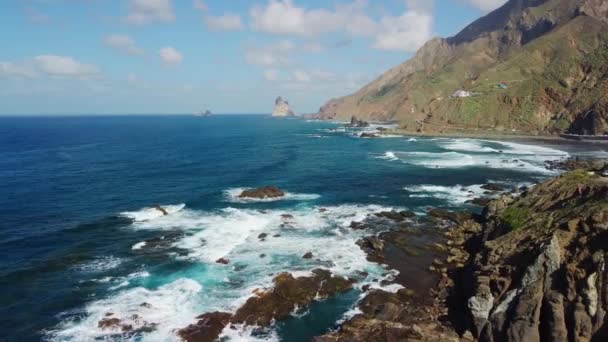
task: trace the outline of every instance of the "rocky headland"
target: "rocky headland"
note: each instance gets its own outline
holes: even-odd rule
[[[371,237],[370,241],[360,244],[373,260],[382,261],[398,269],[405,263],[418,270],[409,270],[405,277],[395,279],[406,288],[394,293],[373,289],[359,304],[360,313],[343,324],[337,331],[318,337],[316,341],[456,341],[460,340],[499,341],[605,341],[608,337],[608,268],[608,178],[601,176],[606,162],[564,162],[567,168],[594,166],[590,169],[579,168],[525,190],[519,195],[504,193],[489,202],[480,214],[448,212],[436,209],[429,212],[428,218],[434,221],[436,229],[428,231],[417,231],[408,224],[404,227]],[[390,259],[399,243],[409,245],[409,251],[396,261]],[[438,277],[436,281],[422,274],[423,266]],[[422,237],[426,244],[417,244],[421,251],[413,254],[412,247]],[[420,279],[429,279],[435,283],[420,285]],[[411,258],[427,255],[425,260]],[[415,261],[420,262],[416,266],[408,264]]]
[[[385,121],[396,120],[403,133],[465,135],[471,134],[498,135],[511,134],[549,136],[565,133],[577,135],[605,135],[608,131],[608,5],[604,0],[509,0],[501,7],[472,23],[454,36],[447,38],[435,38],[429,41],[409,60],[389,70],[353,94],[330,100],[319,109],[316,119],[347,121],[353,115],[362,120]]]

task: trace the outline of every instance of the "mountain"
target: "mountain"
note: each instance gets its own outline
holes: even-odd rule
[[[510,0],[505,5],[472,23],[456,35],[447,39],[436,38],[429,41],[409,60],[388,71],[352,95],[330,100],[319,111],[317,118],[347,120],[353,115],[366,120],[397,120],[403,129],[417,132],[484,131],[521,131],[531,133],[552,134],[570,129],[572,133],[578,133],[577,128],[585,125],[570,125],[576,121],[581,122],[589,112],[593,112],[594,131],[605,133],[608,114],[608,0]]]
[[[284,100],[280,95],[275,101],[275,106],[273,111],[272,116],[277,117],[281,117],[294,116],[295,114],[291,108],[290,107],[288,101]]]

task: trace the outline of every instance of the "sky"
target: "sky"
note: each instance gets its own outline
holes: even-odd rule
[[[270,113],[277,95],[287,99],[297,113],[314,113],[327,100],[352,93],[390,68],[405,61],[431,37],[449,37],[477,18],[502,5],[505,0],[177,0],[0,0],[0,115],[95,114],[188,114],[209,109],[216,113]]]

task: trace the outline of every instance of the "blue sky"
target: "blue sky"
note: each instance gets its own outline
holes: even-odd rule
[[[1,0],[0,5],[0,105],[0,115],[41,114],[101,114],[190,113],[208,108],[217,113],[266,113],[271,111],[275,98],[280,95],[289,100],[297,113],[315,112],[327,99],[352,93],[386,70],[406,60],[427,40],[434,36],[449,37],[478,17],[502,4],[506,0],[255,0]]]

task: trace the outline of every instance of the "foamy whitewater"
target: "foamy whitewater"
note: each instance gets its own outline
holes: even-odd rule
[[[511,190],[540,181],[555,173],[544,168],[544,161],[604,152],[571,146],[483,140],[393,136],[389,139],[360,139],[361,132],[378,133],[395,126],[374,124],[364,129],[349,129],[338,123],[270,119],[262,116],[166,117],[143,117],[0,119],[9,132],[2,155],[0,186],[10,199],[0,196],[0,207],[7,212],[0,247],[7,262],[0,264],[0,288],[6,300],[0,310],[0,327],[6,340],[33,341],[178,341],[176,331],[197,321],[196,316],[213,311],[235,312],[257,289],[271,289],[273,278],[282,271],[307,277],[315,267],[358,280],[353,290],[296,310],[289,318],[262,330],[246,326],[228,326],[222,333],[222,341],[308,341],[337,327],[338,323],[355,315],[364,285],[394,292],[401,288],[399,284],[380,285],[381,281],[394,279],[398,272],[368,261],[355,241],[381,231],[350,229],[351,224],[383,210],[411,210],[422,216],[431,208],[481,210],[470,203],[476,198],[496,196],[481,187],[492,182]],[[238,198],[244,189],[273,185],[287,193],[284,197],[264,200]],[[118,318],[121,325],[104,328],[100,320]],[[13,146],[13,136],[36,137]],[[24,191],[24,184],[36,184],[36,191]],[[301,258],[310,251],[312,259]],[[218,259],[228,260],[228,264],[217,263]]]

